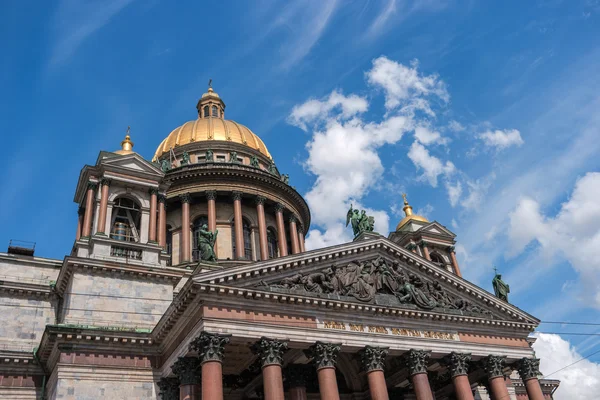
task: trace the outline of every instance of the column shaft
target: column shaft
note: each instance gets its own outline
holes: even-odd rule
[[[284,400],[284,393],[282,373],[281,365],[273,364],[262,367],[264,368],[262,370],[263,376],[264,400]]]
[[[234,225],[235,247],[236,247],[235,256],[236,259],[244,259],[245,257],[243,230],[242,208],[241,201],[241,193],[233,193],[234,203]]]
[[[302,252],[302,253],[306,251],[305,249],[305,245],[304,234],[302,229],[299,229],[298,232],[299,242],[300,248],[300,252]]]
[[[202,393],[202,399],[209,400],[223,400],[222,365],[220,361],[209,361],[202,364],[202,376],[201,374],[202,383],[201,387]]]
[[[191,261],[191,247],[190,238],[191,234],[190,227],[190,212],[189,195],[185,196],[181,196],[182,202],[182,216],[181,239],[181,249],[180,262],[182,263]]]
[[[297,227],[296,223],[295,218],[290,218],[289,224],[290,236],[291,240],[292,254],[298,254],[300,251],[299,241],[298,236]]]
[[[290,388],[289,392],[290,394],[290,400],[307,400],[306,388],[304,386],[300,387],[294,387]]]
[[[94,193],[95,184],[88,184],[88,187],[86,197],[86,204],[85,208],[84,221],[82,235],[84,237],[89,237],[91,233],[91,229],[93,209]]]
[[[470,385],[469,380],[467,375],[457,375],[452,378],[455,389],[456,400],[474,400],[472,390]]]
[[[157,231],[156,227],[157,221],[157,190],[150,190],[150,212],[148,237],[148,241],[155,243],[156,241],[156,235]]]
[[[457,261],[455,251],[451,249],[450,253],[452,264],[455,271],[455,274],[460,277],[462,277],[462,275]]]
[[[208,219],[208,231],[215,232],[217,228],[216,225],[216,191],[208,191],[206,194],[207,199]],[[218,256],[218,247],[216,242],[213,251],[214,249],[215,256],[219,257]]]
[[[106,234],[106,218],[108,202],[109,186],[109,180],[103,179],[101,182],[101,193],[100,206],[98,220],[98,227],[96,233],[99,234]]]
[[[201,400],[201,390],[200,385],[192,384],[190,385],[181,385],[180,388],[180,400]]]
[[[385,382],[384,372],[381,370],[374,370],[367,373],[367,376],[370,394],[372,400],[389,400],[386,381]]]
[[[490,395],[492,400],[502,400],[510,398],[505,382],[504,377],[500,376],[489,379]]]
[[[321,369],[317,370],[320,395],[321,399],[326,400],[340,400],[339,394],[336,376],[335,369],[334,367],[326,367]]]
[[[531,378],[533,379],[529,379],[524,382],[529,400],[544,400],[544,395],[542,391],[541,387],[537,378]]]
[[[431,260],[428,248],[426,244],[424,242],[422,247],[424,256],[427,260],[431,261]]]
[[[283,212],[283,208],[279,203],[276,208],[276,219],[278,234],[278,245],[280,256],[283,257],[288,255],[287,248],[287,241],[285,231]]]
[[[269,256],[268,251],[267,234],[266,221],[264,209],[264,198],[258,197],[256,202],[258,222],[260,252],[261,260],[268,260]]]
[[[76,237],[76,241],[80,239],[81,237],[82,230],[83,226],[83,214],[81,208],[78,212],[77,224]]]
[[[429,382],[427,373],[420,373],[411,376],[411,380],[413,385],[416,397],[416,400],[433,400],[433,397]]]
[[[159,212],[158,210],[158,242],[160,247],[164,250],[166,245],[166,216],[165,203],[166,199],[162,195],[158,205]]]

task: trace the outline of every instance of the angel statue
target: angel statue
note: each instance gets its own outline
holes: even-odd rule
[[[351,223],[354,235],[357,236],[361,233],[366,232],[373,232],[374,228],[374,217],[368,216],[364,210],[360,211],[357,209],[353,209],[352,203],[351,206],[347,213],[346,226]]]
[[[216,256],[214,250],[216,239],[219,231],[215,229],[215,233],[210,231],[209,232],[207,224],[203,224],[198,231],[197,235],[197,239],[198,247],[200,251],[200,257],[202,261],[216,262]]]

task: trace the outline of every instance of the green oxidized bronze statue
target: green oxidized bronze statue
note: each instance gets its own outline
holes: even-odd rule
[[[214,160],[214,155],[212,150],[210,149],[209,148],[206,152],[205,157],[205,161],[208,162],[213,162]]]
[[[182,155],[182,157],[181,166],[190,164],[190,157],[188,153],[184,151]]]
[[[353,230],[354,235],[357,236],[361,233],[366,232],[374,232],[374,217],[370,216],[367,216],[364,210],[360,211],[357,209],[353,209],[352,204],[349,210],[348,210],[346,222],[346,226],[351,223]]]
[[[508,302],[508,294],[510,291],[509,285],[502,280],[501,274],[498,274],[496,268],[494,268],[496,273],[492,281],[492,283],[496,297],[500,299]]]
[[[216,255],[214,249],[218,232],[216,229],[214,233],[208,230],[207,224],[203,224],[198,231],[197,238],[198,248],[200,251],[200,257],[201,261],[216,262]]]
[[[170,166],[169,161],[165,159],[164,159],[160,161],[161,169],[164,172],[166,172],[170,170],[171,169]]]
[[[250,160],[250,166],[257,168],[259,168],[259,161],[257,157],[256,156],[252,156]]]

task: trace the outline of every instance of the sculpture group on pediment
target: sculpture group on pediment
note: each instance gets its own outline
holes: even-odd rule
[[[388,263],[382,256],[368,261],[353,261],[344,266],[334,265],[323,270],[303,274],[299,273],[282,279],[278,282],[269,284],[263,281],[259,285],[279,290],[294,291],[301,291],[319,294],[332,294],[342,296],[348,296],[364,302],[372,302],[377,294],[392,295],[402,304],[412,304],[421,309],[430,310],[438,308],[490,315],[491,313],[467,300],[446,291],[438,281],[430,281],[405,271],[399,262]]]
[[[360,211],[357,209],[353,209],[352,203],[347,213],[346,226],[351,224],[355,237],[364,232],[374,232],[374,217],[367,215],[365,210]]]

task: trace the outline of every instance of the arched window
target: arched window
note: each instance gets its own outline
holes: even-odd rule
[[[138,242],[140,238],[139,234],[141,217],[140,206],[134,201],[125,197],[120,197],[115,200],[112,212],[111,231],[110,238],[117,240],[131,242]]]
[[[269,259],[277,257],[278,253],[277,233],[274,228],[268,228],[267,231],[267,239],[268,253]]]
[[[212,116],[215,117],[219,117],[218,107],[213,105],[212,108]]]
[[[172,244],[173,238],[172,229],[171,225],[167,225],[166,228],[166,236],[165,240],[166,246],[165,252],[166,250],[167,254],[172,254]]]
[[[208,218],[205,216],[200,216],[193,221],[192,230],[192,241],[193,245],[192,250],[192,257],[193,261],[197,261],[201,259],[201,255],[200,250],[198,244],[198,236],[199,232],[203,225],[208,225]]]
[[[243,219],[243,234],[245,259],[252,260],[253,258],[252,248],[251,241],[251,226],[247,220]],[[235,260],[236,249],[235,232],[235,222],[236,221],[232,220],[232,255]]]
[[[443,266],[445,265],[445,261],[442,256],[437,253],[431,253],[430,256],[432,262],[437,264],[441,266]]]
[[[209,116],[209,106],[207,105],[203,108],[204,118],[208,118]]]

